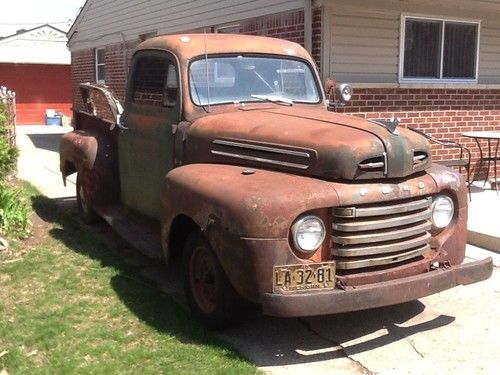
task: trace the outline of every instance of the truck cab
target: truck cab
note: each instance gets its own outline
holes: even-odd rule
[[[260,305],[265,314],[286,317],[339,313],[409,301],[462,284],[484,280],[492,274],[491,259],[463,265],[466,240],[467,188],[460,173],[432,163],[429,145],[422,135],[387,121],[371,121],[331,112],[313,60],[300,45],[277,39],[242,35],[188,34],[153,38],[139,45],[132,59],[123,109],[108,88],[89,83],[80,86],[86,109],[74,112],[74,131],[62,137],[60,152],[63,178],[77,171],[77,197],[83,217],[89,221],[99,215],[140,250],[159,261],[168,262],[172,257],[181,255],[186,295],[192,312],[209,327],[221,327],[235,321],[247,301]]]

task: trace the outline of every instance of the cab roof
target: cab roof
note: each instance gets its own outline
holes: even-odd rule
[[[233,34],[218,34],[210,33],[208,34],[181,34],[162,36],[149,39],[143,42],[137,47],[136,51],[145,50],[164,50],[172,52],[180,59],[188,60],[194,57],[206,54],[219,54],[248,53],[284,55],[310,60],[310,56],[303,47],[296,43],[280,39],[267,37]]]

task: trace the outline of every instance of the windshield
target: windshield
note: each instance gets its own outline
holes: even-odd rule
[[[190,66],[189,71],[191,96],[194,103],[198,105],[229,103],[269,101],[287,103],[299,102],[308,103],[316,103],[320,100],[314,76],[307,64],[301,61],[280,57],[230,56],[223,57],[210,57],[194,61]]]

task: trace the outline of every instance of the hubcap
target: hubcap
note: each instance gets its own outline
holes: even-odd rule
[[[202,246],[198,246],[194,251],[190,261],[190,280],[192,292],[197,304],[202,311],[206,313],[211,313],[217,308],[217,289],[216,266],[214,257],[208,249]]]

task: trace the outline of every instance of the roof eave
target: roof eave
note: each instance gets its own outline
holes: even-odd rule
[[[73,35],[76,30],[74,30],[79,24],[80,23],[83,16],[86,12],[90,2],[90,0],[86,0],[84,4],[80,10],[75,20],[66,34],[66,35],[68,39],[68,46],[69,44],[71,39]]]

